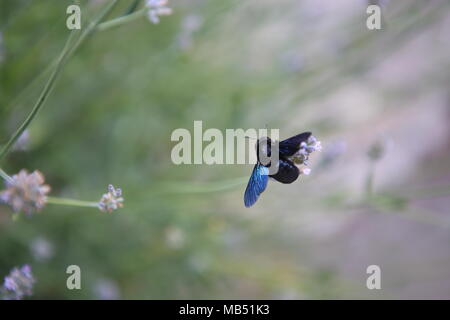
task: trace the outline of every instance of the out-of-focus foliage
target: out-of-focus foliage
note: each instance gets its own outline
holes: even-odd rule
[[[110,214],[93,209],[48,205],[38,214],[13,220],[10,207],[0,205],[0,275],[5,275],[15,266],[31,264],[36,281],[33,298],[410,298],[450,298],[449,135],[449,38],[450,18],[448,1],[383,1],[382,31],[369,31],[365,25],[367,3],[362,0],[331,1],[255,0],[170,1],[174,12],[155,25],[144,18],[92,35],[67,64],[44,108],[29,128],[27,145],[12,152],[0,166],[11,175],[24,168],[43,172],[54,196],[99,201],[108,184],[122,187],[125,207]],[[173,165],[170,158],[172,131],[177,128],[192,129],[194,120],[203,120],[205,128],[281,128],[282,139],[309,129],[323,142],[323,152],[311,158],[312,173],[289,186],[270,182],[267,190],[252,209],[244,209],[242,198],[245,185],[229,182],[251,173],[250,165]],[[50,73],[48,67],[59,54],[70,31],[65,27],[67,0],[1,0],[0,9],[0,145],[4,144],[30,111]],[[383,290],[366,290],[366,267],[372,264],[381,265]],[[65,269],[74,263],[82,269],[82,290],[67,290]],[[99,11],[106,1],[80,1],[83,27]],[[366,155],[376,141],[382,141],[383,155],[374,162]],[[109,18],[120,16],[132,1],[121,1]]]

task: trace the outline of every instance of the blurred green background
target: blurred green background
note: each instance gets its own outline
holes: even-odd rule
[[[29,263],[37,280],[32,299],[161,299],[238,298],[311,299],[450,298],[450,112],[450,37],[450,3],[446,1],[379,1],[382,6],[382,31],[366,29],[367,1],[267,0],[173,0],[168,4],[175,12],[154,26],[144,17],[112,29],[94,33],[66,64],[48,101],[27,131],[28,135],[0,166],[11,175],[23,168],[42,171],[52,188],[52,196],[98,201],[110,183],[123,189],[126,207],[110,214],[91,209],[48,204],[40,213],[13,221],[11,208],[0,204],[0,277],[6,275],[13,266]],[[193,120],[203,120],[204,128],[280,128],[281,139],[309,130],[323,143],[323,151],[311,158],[312,173],[289,186],[271,182],[255,206],[246,210],[242,201],[245,184],[231,182],[251,174],[251,165],[174,165],[170,159],[172,131],[177,128],[193,129]],[[72,1],[48,0],[0,0],[0,145],[5,143],[29,113],[49,75],[48,67],[61,51],[69,32],[66,27],[66,8]],[[98,13],[108,0],[80,1],[83,28]],[[74,263],[82,269],[82,290],[67,290],[65,268]],[[366,289],[367,265],[380,265],[382,290]],[[121,16],[133,2],[122,0],[107,19]],[[379,160],[370,159],[367,152],[378,144],[384,150]]]

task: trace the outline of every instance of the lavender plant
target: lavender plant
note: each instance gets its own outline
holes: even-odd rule
[[[3,285],[0,290],[0,297],[4,300],[20,300],[28,296],[31,296],[33,292],[33,288],[35,281],[30,265],[24,265],[19,268],[13,268],[10,272],[4,279]]]
[[[79,35],[78,39],[74,40],[75,35],[75,31],[72,31],[66,42],[65,46],[56,62],[54,64],[54,68],[37,101],[29,115],[3,147],[0,151],[0,163],[12,148],[18,144],[25,134],[28,136],[27,129],[41,109],[44,105],[56,82],[58,74],[61,72],[68,60],[91,34],[98,30],[103,30],[132,21],[146,13],[150,21],[155,24],[159,23],[161,16],[171,15],[172,11],[167,5],[169,1],[163,0],[147,0],[145,6],[146,7],[137,12],[133,12],[136,6],[133,7],[129,14],[110,21],[101,22],[112,10],[118,1],[114,0],[108,3],[96,19],[93,20],[83,32]],[[123,199],[121,189],[115,189],[111,184],[108,188],[108,193],[104,194],[99,202],[93,202],[70,199],[65,199],[46,196],[50,191],[50,186],[45,184],[43,174],[37,170],[30,174],[24,169],[17,174],[10,177],[5,171],[0,168],[0,175],[5,181],[5,190],[0,192],[0,201],[10,205],[15,212],[23,212],[28,215],[40,210],[48,203],[89,207],[96,207],[103,211],[111,212],[123,206],[124,197]]]
[[[45,179],[41,172],[37,171],[37,170],[29,174],[26,170],[22,170],[17,174],[13,175],[11,178],[6,180],[6,190],[0,192],[0,200],[10,205],[16,213],[21,211],[29,215],[36,211],[41,210],[47,202],[47,195],[50,191],[50,186],[45,184],[44,185]]]
[[[123,207],[123,203],[124,199],[122,196],[122,190],[119,188],[114,188],[113,185],[109,185],[108,188],[108,192],[104,194],[103,195],[98,204],[98,206],[101,211],[105,211],[110,213],[113,211]]]
[[[384,248],[394,245],[406,251],[389,264],[408,256],[407,243],[415,247],[414,256],[433,270],[433,260],[448,261],[443,244],[449,223],[442,200],[450,190],[432,181],[430,172],[437,176],[444,171],[434,171],[436,153],[429,147],[441,140],[421,121],[413,121],[415,112],[430,120],[439,113],[439,98],[429,105],[413,106],[428,99],[418,92],[440,95],[436,83],[445,76],[432,70],[431,60],[437,51],[446,56],[437,30],[449,4],[422,5],[419,1],[395,3],[386,30],[372,33],[361,29],[364,8],[348,8],[349,17],[344,19],[333,11],[329,16],[316,2],[204,1],[179,2],[179,15],[152,25],[146,1],[120,1],[116,18],[101,21],[83,43],[83,50],[69,51],[64,67],[37,118],[27,128],[30,140],[26,153],[14,151],[16,142],[1,164],[5,183],[22,168],[39,169],[52,187],[43,210],[48,217],[11,223],[5,218],[6,206],[0,206],[0,264],[2,268],[29,259],[31,242],[42,236],[52,244],[52,258],[33,253],[33,271],[39,271],[39,288],[34,289],[35,298],[185,298],[327,298],[370,297],[361,281],[352,276],[359,268],[357,256],[378,263]],[[313,128],[327,146],[310,161],[314,174],[288,189],[279,184],[256,210],[243,214],[239,198],[248,179],[247,168],[234,167],[174,166],[165,160],[171,128],[188,126],[192,119],[204,119],[211,128],[249,127],[268,122],[275,127],[287,126],[282,135],[304,128]],[[42,61],[55,48],[54,35],[66,30],[38,26],[28,39],[23,33],[23,21],[6,30],[1,23],[5,52],[1,83],[0,112],[2,137],[27,109],[38,88],[53,71],[59,61]],[[429,152],[416,174],[425,179],[410,179],[405,187],[400,179],[386,184],[391,158],[402,157],[406,165],[424,157],[403,153],[412,144]],[[81,292],[70,291],[53,279],[65,261],[89,266],[83,276],[89,278]],[[398,140],[396,151],[374,161],[365,154],[378,129]],[[101,208],[121,208],[116,183],[124,187],[128,215],[89,214]],[[370,198],[365,198],[365,174],[372,164],[377,174]],[[400,61],[392,55],[420,30],[424,31],[414,46],[394,55],[402,58],[408,51],[411,58]],[[84,33],[91,9],[100,8],[110,1],[90,1],[82,19]],[[421,51],[420,46],[430,33],[435,34],[435,53]],[[399,82],[395,76],[382,83],[392,64],[399,73],[408,74],[408,81]],[[26,19],[54,1],[45,0],[30,4]],[[281,52],[291,52],[302,59],[280,67]],[[28,45],[30,55],[12,60],[8,53],[21,54],[14,43]],[[437,212],[425,212],[426,203],[411,208],[427,196]],[[373,68],[389,54],[382,76]],[[337,139],[345,140],[347,148],[338,147],[333,153],[331,142]],[[410,127],[409,141],[399,139],[398,132]],[[78,193],[85,201],[56,197]],[[422,278],[408,263],[407,276]],[[60,19],[61,5],[47,11]],[[74,32],[69,47],[73,48],[81,32]],[[414,75],[422,68],[422,74],[422,86]],[[398,288],[397,292],[413,291],[409,282],[407,288]],[[200,18],[185,24],[189,14]],[[387,286],[379,293],[390,299]],[[445,276],[441,278],[441,289],[446,290]],[[414,227],[414,233],[404,233],[408,226]],[[242,169],[243,178],[232,178]],[[413,52],[428,59],[414,59]],[[428,259],[423,255],[425,251],[434,252]],[[34,72],[46,68],[37,79]],[[418,133],[427,132],[428,142]],[[106,284],[93,278],[112,280]],[[438,275],[446,268],[434,268]],[[431,295],[430,282],[424,286]],[[112,180],[114,191],[106,187]],[[120,182],[112,179],[120,173]],[[307,154],[297,154],[300,161]]]

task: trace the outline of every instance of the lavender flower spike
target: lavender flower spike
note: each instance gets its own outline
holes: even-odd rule
[[[106,212],[106,211],[111,213],[113,211],[123,207],[124,198],[122,196],[122,190],[119,188],[115,188],[110,184],[108,187],[108,193],[103,194],[103,195],[100,201],[99,200],[98,206],[100,210]]]
[[[322,149],[321,142],[317,140],[314,136],[310,136],[306,142],[302,142],[300,146],[300,148],[291,158],[291,159],[295,164],[299,165],[303,165],[307,166],[310,154],[316,151],[321,151]],[[301,171],[302,174],[309,175],[311,171],[311,169],[307,168],[303,168]]]
[[[30,174],[26,170],[22,169],[18,174],[12,176],[11,180],[5,181],[6,189],[0,192],[0,201],[4,202],[12,206],[13,210],[17,212],[21,211],[25,213],[30,216],[33,212],[38,211],[43,208],[47,201],[47,194],[50,190],[50,186],[44,184],[45,180],[43,174],[37,170]]]
[[[167,8],[168,1],[166,0],[147,0],[146,3],[146,7],[149,9],[147,14],[150,21],[154,24],[158,24],[160,20],[159,16],[166,16],[172,14],[172,9],[168,7]]]
[[[4,278],[4,282],[3,286],[0,291],[2,294],[2,299],[7,300],[20,300],[27,296],[32,296],[32,290],[35,280],[32,274],[31,267],[28,265],[24,265],[20,268],[13,268],[9,274],[9,275]]]

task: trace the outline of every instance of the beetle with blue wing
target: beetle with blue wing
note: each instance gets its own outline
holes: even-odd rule
[[[261,193],[265,191],[270,177],[281,183],[289,184],[297,180],[300,174],[309,174],[310,168],[304,168],[300,169],[298,165],[308,165],[309,156],[312,152],[321,150],[321,143],[309,132],[305,132],[282,141],[277,144],[272,142],[270,138],[266,137],[258,139],[256,146],[257,156],[257,162],[255,165],[246,188],[244,196],[244,203],[246,207],[250,207],[255,204]],[[278,152],[278,158],[274,168],[271,167],[273,163],[264,160],[271,157],[272,152]],[[273,168],[275,172],[271,172]]]

